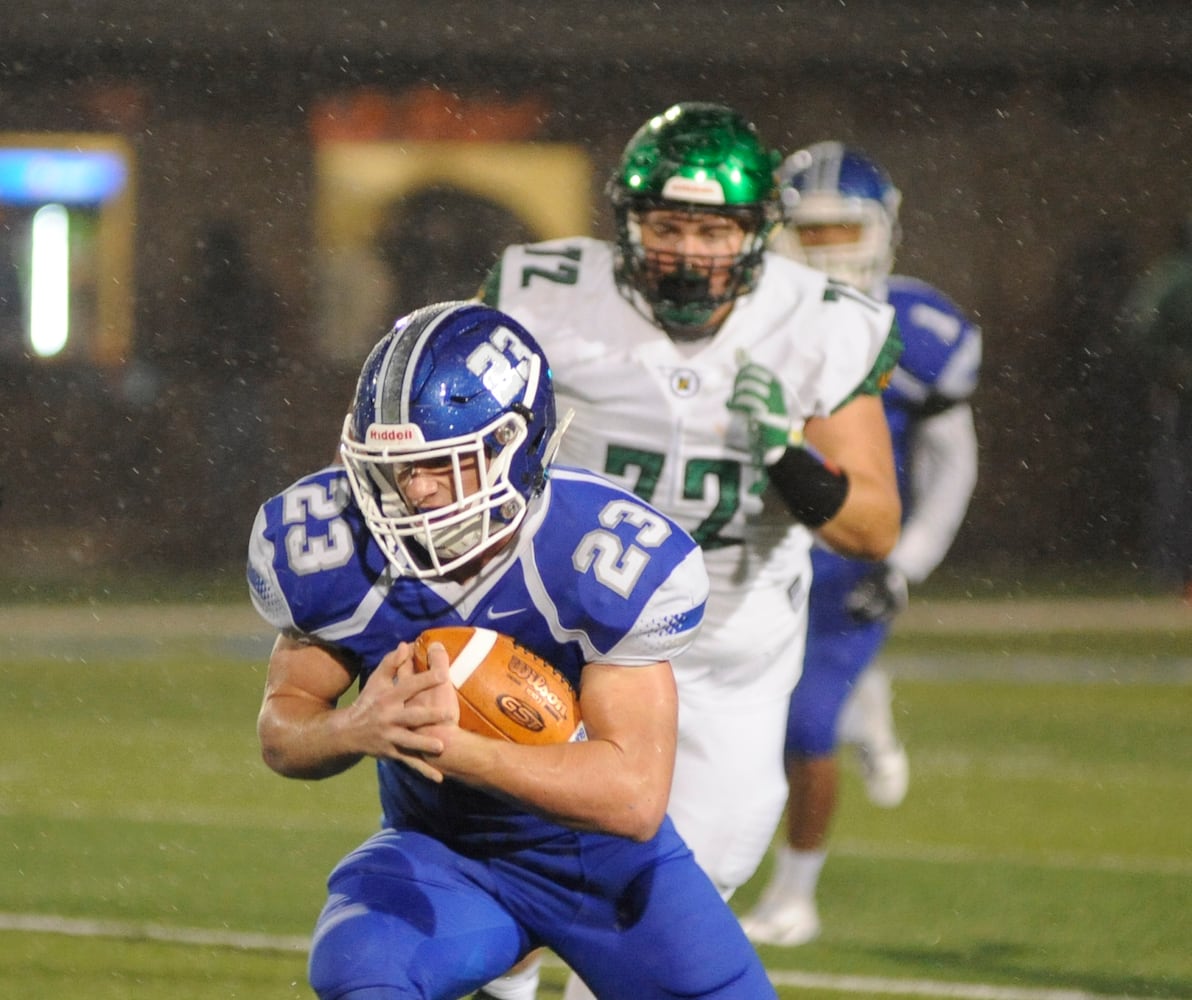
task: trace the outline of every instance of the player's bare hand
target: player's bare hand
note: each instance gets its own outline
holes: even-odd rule
[[[410,644],[401,642],[397,648],[385,656],[368,680],[352,708],[354,723],[363,735],[366,754],[397,760],[433,780],[440,781],[443,774],[426,761],[444,750],[443,741],[424,727],[453,723],[459,714],[448,672],[445,653],[425,672],[415,672]]]
[[[443,678],[440,682],[419,692],[410,703],[433,710],[437,718],[435,722],[427,724],[422,731],[423,735],[432,736],[440,742],[442,749],[431,761],[446,773],[450,772],[445,763],[452,758],[453,748],[469,736],[459,728],[460,711],[458,694],[450,677],[450,656],[442,642],[429,643],[426,649],[426,669],[417,676],[423,677],[430,675]],[[412,665],[408,667],[403,663],[401,670],[414,669]]]
[[[449,676],[450,660],[446,649],[441,642],[433,642],[427,650],[427,669],[418,675],[424,678],[434,677],[434,684],[420,689],[410,700],[409,704],[432,712],[435,717],[426,724],[432,725],[445,723],[455,725],[459,719],[459,709],[458,698]],[[412,646],[403,644],[410,653],[402,659],[398,671],[399,678],[415,672]]]

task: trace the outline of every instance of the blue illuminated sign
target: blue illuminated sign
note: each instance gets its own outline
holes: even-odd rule
[[[91,204],[104,202],[119,194],[126,186],[128,170],[123,157],[116,152],[96,150],[71,150],[40,148],[0,148],[0,201],[24,204],[39,204],[52,202],[68,204]]]

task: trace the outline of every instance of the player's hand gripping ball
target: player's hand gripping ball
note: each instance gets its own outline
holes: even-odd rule
[[[525,745],[546,745],[587,739],[579,714],[578,696],[568,681],[557,669],[504,634],[465,625],[427,629],[413,643],[414,670],[428,670],[428,648],[436,640],[444,645],[450,661],[450,676],[459,698],[461,728],[481,735]]]

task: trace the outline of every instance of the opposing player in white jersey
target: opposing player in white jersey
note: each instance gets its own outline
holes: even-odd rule
[[[581,237],[508,248],[485,286],[484,297],[542,333],[561,399],[577,413],[563,445],[568,462],[598,470],[631,488],[690,530],[703,549],[712,585],[701,636],[675,665],[680,701],[680,736],[669,812],[698,859],[726,897],[754,873],[778,825],[787,792],[781,759],[787,702],[801,668],[812,530],[843,552],[882,559],[897,539],[900,514],[890,440],[878,396],[901,349],[891,308],[764,248],[778,214],[774,170],[779,162],[743,115],[719,104],[684,103],[653,117],[630,139],[609,186],[618,231],[615,244]]]
[[[453,1000],[485,983],[534,948],[549,945],[609,998],[644,1000],[775,998],[774,989],[733,914],[665,816],[676,735],[677,696],[669,660],[688,646],[700,624],[708,584],[699,549],[685,531],[635,496],[590,472],[555,466],[556,419],[549,365],[529,332],[501,312],[475,303],[443,303],[412,312],[375,346],[362,370],[340,445],[343,462],[304,477],[262,506],[253,529],[248,574],[254,605],[277,630],[258,727],[265,760],[281,774],[303,780],[332,776],[371,756],[377,760],[382,828],[336,866],[312,943],[308,976],[322,1000]],[[461,730],[445,649],[432,643],[429,671],[414,673],[410,644],[427,628],[447,625],[498,628],[553,664],[578,691],[587,740],[534,747]],[[339,704],[355,682],[359,696]]]
[[[856,745],[869,798],[885,808],[900,804],[908,787],[908,760],[892,720],[890,679],[873,662],[887,639],[891,620],[907,605],[908,583],[922,582],[944,558],[963,520],[977,477],[977,445],[969,399],[976,387],[981,357],[981,332],[948,297],[924,282],[890,273],[899,236],[899,193],[884,170],[864,153],[835,142],[822,142],[787,156],[779,175],[787,222],[773,243],[795,257],[894,306],[905,349],[882,397],[894,445],[904,516],[903,532],[894,550],[878,565],[848,559],[821,548],[814,552],[808,635],[803,674],[791,700],[786,752],[790,788],[785,845],[778,850],[774,873],[756,908],[742,919],[747,932],[758,943],[797,945],[813,939],[821,929],[815,894],[838,792],[837,745],[842,741]]]

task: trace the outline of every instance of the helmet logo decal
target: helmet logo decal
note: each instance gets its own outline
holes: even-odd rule
[[[478,345],[467,358],[467,368],[481,380],[485,387],[502,406],[508,406],[527,388],[528,378],[525,368],[533,368],[531,361],[534,353],[508,328],[498,326],[492,333],[488,342]],[[517,360],[512,363],[505,352],[512,353]]]
[[[690,178],[677,175],[669,178],[665,183],[661,191],[663,199],[713,205],[725,205],[726,199],[722,185],[716,180],[708,178]]]
[[[417,425],[407,424],[394,425],[380,424],[373,424],[368,427],[366,434],[366,443],[380,442],[385,443],[422,443],[424,439],[420,429]]]
[[[688,398],[697,394],[700,387],[700,380],[696,371],[688,369],[677,369],[670,375],[670,388],[675,395],[681,398]]]

